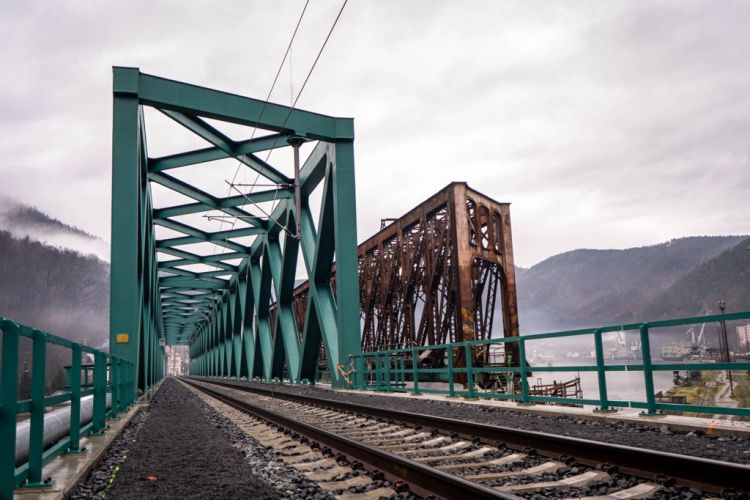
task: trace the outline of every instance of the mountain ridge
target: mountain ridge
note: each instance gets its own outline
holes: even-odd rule
[[[696,314],[700,309],[690,312],[675,307],[674,302],[665,298],[677,294],[674,300],[680,301],[687,285],[671,290],[680,280],[701,266],[719,257],[722,253],[750,243],[748,235],[696,236],[673,239],[661,244],[617,250],[577,249],[553,256],[529,268],[520,269],[517,278],[519,313],[522,331],[526,333],[533,331],[588,327],[604,324],[615,324],[638,320],[655,319],[655,311],[647,307],[658,297],[666,297],[661,299],[664,308],[659,316],[671,317]],[[731,288],[743,296],[727,304],[750,309],[750,305],[736,284]],[[735,261],[750,268],[750,252],[737,251]],[[706,295],[696,302],[707,308],[711,300]],[[727,281],[726,270],[722,270],[721,279]]]

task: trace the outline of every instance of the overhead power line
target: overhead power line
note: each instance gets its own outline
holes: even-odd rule
[[[281,127],[283,129],[287,123],[309,81],[312,74],[315,69],[326,46],[349,0],[344,0],[314,60],[301,86],[286,115],[283,123]],[[265,165],[268,161],[278,142],[279,138],[277,136],[268,152],[260,170],[257,174],[248,194],[252,193],[255,186],[262,174]],[[282,227],[285,232],[289,232],[286,227]],[[234,181],[229,185],[234,186]],[[272,206],[271,212],[274,210]]]

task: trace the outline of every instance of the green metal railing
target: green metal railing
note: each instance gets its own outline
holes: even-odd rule
[[[0,374],[0,500],[12,499],[15,486],[39,487],[51,484],[43,476],[43,466],[59,454],[80,452],[80,438],[86,435],[104,433],[107,418],[113,418],[132,404],[135,399],[133,378],[135,374],[133,363],[101,351],[14,322],[0,317],[0,334],[2,338],[2,364]],[[68,385],[63,392],[52,395],[45,395],[47,351],[48,343],[70,349],[72,363],[68,368]],[[45,448],[44,441],[44,417],[46,409],[70,401],[70,429],[67,436]],[[32,354],[30,399],[18,400],[19,374],[19,346],[21,337],[30,338]],[[30,413],[28,461],[16,467],[17,414]],[[93,395],[93,412],[91,422],[84,425],[80,424],[81,398]],[[82,364],[83,352],[93,355],[93,363]],[[107,410],[107,392],[111,392],[111,409]]]
[[[734,408],[703,405],[658,402],[654,391],[654,373],[662,371],[699,371],[750,370],[750,362],[699,362],[655,363],[651,355],[651,334],[663,333],[654,329],[713,322],[750,319],[750,311],[727,314],[685,318],[528,335],[518,337],[471,341],[370,352],[350,357],[354,370],[349,378],[354,389],[392,392],[433,393],[472,398],[481,397],[514,400],[521,404],[548,403],[597,406],[596,410],[605,412],[627,407],[643,409],[643,415],[653,415],[663,411],[734,415],[750,417],[750,408]],[[593,335],[595,364],[568,366],[530,366],[526,360],[527,345],[534,341]],[[528,374],[539,372],[597,372],[598,399],[586,399],[532,395],[529,387]],[[640,339],[640,364],[608,364],[604,356],[603,333],[637,331]],[[607,372],[642,372],[646,397],[639,401],[611,400],[607,393]],[[517,344],[520,361],[519,366],[472,366],[475,352],[499,345]],[[505,373],[520,379],[520,390],[506,393],[477,391],[474,381],[482,374]],[[420,353],[427,350],[445,352],[445,367],[420,367],[418,360]],[[438,378],[448,383],[447,389],[425,388],[419,382]],[[466,365],[461,367],[454,366],[459,352]],[[458,384],[455,377],[460,373],[466,384]]]

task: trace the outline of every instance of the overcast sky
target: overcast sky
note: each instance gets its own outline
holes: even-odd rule
[[[360,240],[378,230],[380,218],[398,216],[450,182],[459,179],[497,200],[511,202],[516,263],[527,267],[553,254],[576,248],[620,248],[655,243],[686,235],[747,233],[750,196],[750,1],[465,2],[350,0],[298,106],[326,114],[355,117],[358,219]],[[6,1],[0,22],[0,193],[36,206],[62,220],[109,240],[111,137],[111,66],[138,66],[144,72],[261,98],[267,93],[304,1],[238,1],[110,2],[78,1]],[[285,67],[272,100],[285,104],[300,85],[340,5],[339,1],[312,0],[294,44],[291,68]],[[151,152],[165,153],[150,139]]]

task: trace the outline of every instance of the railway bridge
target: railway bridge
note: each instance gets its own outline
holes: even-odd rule
[[[750,409],[660,400],[654,382],[659,373],[688,370],[731,374],[750,370],[750,363],[734,359],[663,363],[650,353],[651,338],[666,329],[699,323],[749,320],[749,311],[519,336],[510,208],[460,182],[450,184],[399,218],[384,219],[380,231],[357,246],[353,119],[333,117],[144,74],[136,68],[114,68],[113,103],[111,307],[109,352],[101,351],[1,318],[2,356],[0,407],[0,498],[163,498],[203,497],[240,498],[674,498],[741,497],[750,491],[750,429],[738,419],[750,417]],[[536,342],[590,342],[592,359],[573,366],[530,366],[526,355]],[[151,156],[150,112],[189,133],[202,145],[163,156]],[[52,395],[46,392],[46,349],[53,344],[71,350],[66,389]],[[606,361],[603,347],[612,332],[629,332],[639,339],[639,357],[632,363]],[[189,374],[165,378],[165,347],[189,346]],[[30,399],[18,400],[19,357],[24,342],[30,346],[32,383]],[[613,392],[613,378],[635,375],[643,389],[640,398],[626,398]],[[532,379],[591,374],[591,388]]]

